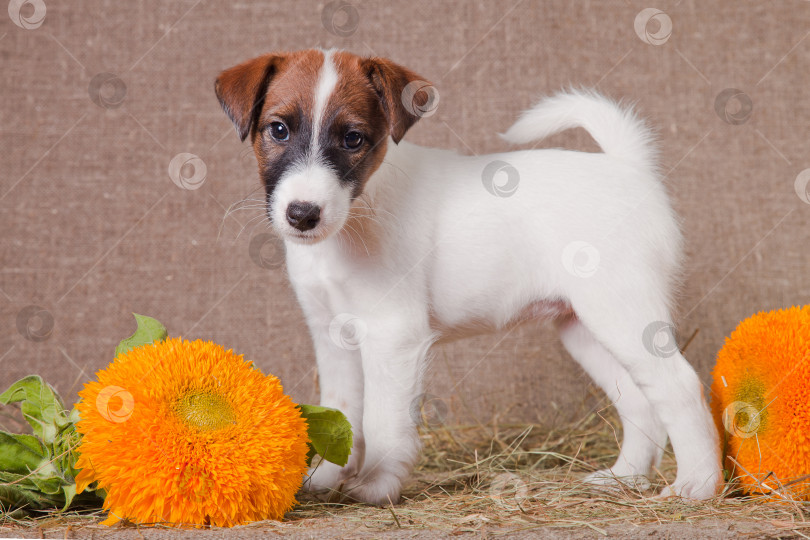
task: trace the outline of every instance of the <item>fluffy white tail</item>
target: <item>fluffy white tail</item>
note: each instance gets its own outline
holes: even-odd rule
[[[656,155],[653,133],[635,114],[631,108],[621,106],[615,102],[593,91],[566,91],[544,99],[532,108],[524,112],[516,123],[505,133],[501,135],[508,142],[522,144],[541,139],[569,128],[582,127],[589,133],[606,154],[647,167],[654,166]]]

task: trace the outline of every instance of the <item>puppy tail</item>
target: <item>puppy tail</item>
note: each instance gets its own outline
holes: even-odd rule
[[[606,154],[646,167],[654,167],[656,159],[656,150],[652,131],[634,112],[631,107],[623,106],[593,91],[581,90],[570,90],[544,99],[532,108],[524,112],[515,124],[500,137],[511,143],[522,144],[539,140],[556,133],[570,128],[581,127],[588,131],[593,138]]]

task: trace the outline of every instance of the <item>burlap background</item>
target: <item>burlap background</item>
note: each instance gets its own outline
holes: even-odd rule
[[[130,311],[159,317],[175,335],[213,340],[245,354],[264,370],[278,375],[296,401],[317,400],[313,354],[301,314],[270,244],[258,208],[224,217],[226,208],[259,189],[253,154],[239,141],[212,93],[218,71],[266,51],[322,46],[390,57],[436,83],[441,99],[437,114],[420,122],[407,137],[413,142],[479,154],[506,148],[495,136],[540,95],[571,85],[595,87],[609,95],[631,99],[660,131],[663,170],[685,231],[689,255],[678,320],[683,339],[700,329],[686,354],[706,381],[716,352],[738,321],[756,311],[809,302],[810,290],[810,209],[799,173],[808,167],[810,4],[802,1],[766,2],[585,2],[518,0],[492,2],[415,0],[399,2],[353,0],[348,4],[302,1],[242,2],[196,1],[145,2],[44,0],[45,16],[38,28],[24,29],[3,14],[0,29],[2,76],[0,179],[0,387],[30,372],[40,373],[72,402],[82,383],[110,361],[115,344],[135,328]],[[580,413],[586,379],[567,356],[546,324],[529,323],[513,331],[438,348],[428,388],[459,416],[547,422]],[[204,181],[193,190],[179,188],[168,175],[169,163],[180,153],[194,153]],[[586,135],[574,131],[547,143],[595,149]],[[718,108],[717,99],[727,87],[742,92]],[[29,2],[21,14],[37,27],[39,14]],[[664,11],[643,25],[648,6]]]

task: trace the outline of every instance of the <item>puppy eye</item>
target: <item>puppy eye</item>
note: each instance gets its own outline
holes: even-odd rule
[[[272,122],[268,128],[271,135],[275,140],[281,142],[289,140],[289,131],[287,127],[284,123],[280,122]]]
[[[348,131],[344,137],[344,144],[346,148],[353,150],[359,148],[362,144],[364,140],[362,134],[356,131]]]

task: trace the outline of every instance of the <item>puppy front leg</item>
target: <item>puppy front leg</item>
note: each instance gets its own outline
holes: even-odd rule
[[[360,350],[349,341],[343,340],[334,331],[334,320],[325,312],[316,314],[313,310],[308,310],[308,317],[316,355],[320,393],[320,405],[338,409],[346,415],[352,426],[353,434],[353,447],[348,463],[344,467],[322,460],[313,464],[304,483],[304,488],[312,492],[330,497],[336,494],[345,478],[355,476],[363,466],[364,444],[362,427],[363,411],[363,377]]]
[[[365,460],[359,475],[345,486],[344,492],[352,498],[373,504],[381,505],[399,502],[402,483],[411,472],[418,457],[420,446],[416,423],[411,414],[412,404],[422,390],[422,374],[427,350],[432,342],[431,335],[426,324],[415,326],[405,321],[379,319],[369,326],[368,336],[361,348],[364,377],[364,396],[363,429],[366,447]]]

